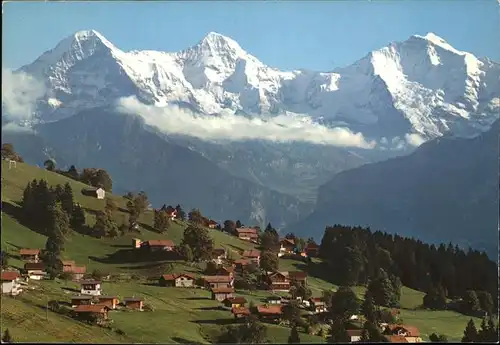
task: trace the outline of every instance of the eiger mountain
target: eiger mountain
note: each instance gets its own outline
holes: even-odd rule
[[[423,141],[443,136],[473,137],[487,130],[498,117],[500,106],[500,68],[498,64],[455,49],[437,35],[413,36],[403,42],[396,42],[370,53],[352,65],[329,72],[317,72],[305,70],[283,71],[267,66],[242,48],[233,40],[216,33],[210,33],[197,44],[180,52],[136,51],[124,52],[94,30],[78,32],[63,40],[53,49],[41,55],[35,62],[20,69],[45,83],[47,91],[36,107],[33,125],[47,145],[44,150],[69,165],[77,159],[80,167],[96,164],[111,171],[119,189],[123,186],[134,186],[144,168],[143,162],[150,164],[166,150],[181,152],[174,159],[181,166],[189,159],[185,166],[196,170],[197,162],[212,163],[214,168],[202,171],[209,180],[218,175],[249,185],[233,191],[229,209],[223,201],[228,190],[213,187],[213,193],[203,189],[181,201],[167,199],[169,190],[181,187],[179,182],[166,181],[146,192],[166,195],[160,202],[184,202],[186,207],[197,207],[216,212],[210,216],[222,219],[235,216],[227,212],[238,209],[243,222],[272,221],[277,226],[289,224],[308,214],[315,201],[316,189],[341,171],[411,152],[414,146],[404,140],[416,135]],[[208,142],[192,137],[162,134],[138,121],[124,120],[111,109],[118,99],[134,95],[144,104],[158,106],[177,105],[198,114],[216,116],[222,112],[249,117],[271,117],[281,114],[303,114],[314,122],[328,126],[343,126],[378,143],[373,149],[348,148],[298,143],[279,143],[259,141],[239,142]],[[141,152],[123,142],[106,138],[106,130],[126,141],[125,134],[133,128],[136,135],[155,147],[141,144]],[[174,165],[172,161],[161,170],[150,166],[148,172],[151,180],[160,179]],[[116,162],[117,153],[129,149],[126,157],[133,162],[125,168]],[[70,146],[78,147],[78,158],[68,150]],[[223,206],[212,206],[212,199],[216,199]],[[185,178],[183,186],[194,182]],[[100,129],[105,124],[113,128]],[[76,133],[72,138],[69,128]],[[184,193],[195,193],[188,188]]]
[[[341,224],[366,225],[379,230],[410,236],[417,236],[422,240],[436,243],[452,241],[460,245],[471,245],[475,248],[485,250],[496,257],[498,253],[499,182],[500,142],[500,120],[496,120],[490,130],[472,139],[458,138],[439,138],[422,145],[410,155],[372,164],[339,173],[334,178],[319,189],[318,205],[313,213],[287,230],[318,237],[322,234],[326,225]]]

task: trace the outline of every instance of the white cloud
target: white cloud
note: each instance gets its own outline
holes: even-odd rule
[[[426,141],[421,135],[414,133],[412,134],[407,134],[405,135],[405,139],[408,144],[412,146],[417,147],[421,145]]]
[[[36,101],[44,95],[46,91],[45,85],[31,76],[23,72],[14,73],[8,69],[2,69],[2,105],[8,118],[12,120],[30,120],[36,105]]]
[[[2,132],[22,132],[29,133],[33,132],[33,129],[31,127],[21,126],[15,123],[11,122],[8,123],[3,125],[2,128]]]
[[[354,147],[370,149],[375,146],[375,142],[367,142],[361,133],[354,133],[348,129],[340,127],[330,128],[311,122],[307,117],[299,116],[280,115],[269,119],[249,118],[228,113],[217,116],[211,116],[199,115],[187,110],[175,106],[159,107],[146,105],[138,101],[135,96],[119,99],[117,106],[117,110],[123,113],[133,114],[142,117],[148,125],[155,127],[166,134],[177,134],[190,136],[205,140],[227,140],[231,141],[262,140],[277,142],[289,142],[294,141],[307,142],[315,144],[328,145],[344,147]]]

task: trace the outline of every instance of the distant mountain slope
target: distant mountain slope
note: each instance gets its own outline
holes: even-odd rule
[[[443,138],[424,144],[409,156],[396,158],[383,162],[371,164],[337,174],[334,178],[320,189],[319,203],[313,213],[288,229],[303,235],[307,234],[318,238],[322,235],[326,225],[338,223],[356,225],[367,225],[373,228],[413,236],[426,241],[450,241],[463,245],[470,244],[477,248],[483,248],[494,254],[498,246],[499,190],[499,143],[500,121],[496,121],[489,131],[473,139]]]
[[[138,117],[118,114],[102,109],[88,110],[62,121],[36,126],[37,134],[42,137],[47,145],[54,148],[59,156],[65,161],[78,167],[98,167],[106,169],[112,175],[115,194],[145,189],[154,205],[181,203],[185,208],[199,207],[206,214],[220,221],[227,219],[238,219],[247,223],[258,223],[270,221],[277,225],[294,222],[311,210],[312,206],[300,202],[296,199],[233,176],[197,153],[181,146],[169,143],[146,129]]]

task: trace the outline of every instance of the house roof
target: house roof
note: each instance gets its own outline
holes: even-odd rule
[[[319,245],[318,245],[315,243],[308,243],[305,247],[306,250],[311,249],[319,249]]]
[[[169,281],[174,280],[182,276],[187,277],[191,279],[195,279],[195,275],[194,274],[184,273],[177,273],[179,274],[173,273],[175,274],[168,274],[162,275],[162,278],[165,280]]]
[[[212,250],[213,255],[216,256],[220,256],[226,254],[226,249],[224,248],[216,248]]]
[[[408,341],[405,337],[401,336],[393,335],[385,335],[385,338],[391,343],[408,343]]]
[[[307,277],[307,273],[302,271],[289,271],[289,276],[291,279],[298,280],[305,280]]]
[[[389,324],[388,326],[390,330],[394,332],[395,330],[400,329],[405,329],[409,336],[416,337],[420,336],[420,332],[418,328],[413,326],[407,325],[401,325],[393,324]]]
[[[257,229],[251,228],[237,228],[236,230],[238,234],[250,233],[257,234]]]
[[[248,308],[242,307],[238,308],[234,307],[232,309],[232,313],[236,315],[250,315],[250,310]]]
[[[234,292],[234,288],[230,287],[222,287],[218,288],[213,288],[210,290],[214,293],[232,293]]]
[[[1,274],[1,281],[11,281],[16,280],[20,276],[18,271],[2,271]]]
[[[86,273],[86,266],[73,266],[69,267],[63,267],[63,272],[66,272],[76,274],[82,274]]]
[[[40,249],[33,249],[23,248],[19,250],[20,255],[38,255],[40,253]]]
[[[173,241],[169,240],[149,240],[141,243],[145,243],[151,247],[159,246],[160,247],[173,247],[175,246]]]
[[[312,297],[314,298],[310,298],[310,302],[317,303],[324,303],[323,298],[321,297]]]
[[[255,258],[260,257],[261,253],[259,250],[245,250],[242,255],[242,256],[250,258]]]
[[[208,224],[209,222],[209,225],[216,225],[217,223],[217,222],[213,220],[209,220]]]
[[[281,276],[287,278],[288,278],[289,274],[289,272],[287,271],[276,271],[272,273],[269,276],[269,277],[271,280],[275,277],[277,276]]]
[[[89,296],[88,295],[84,296],[72,296],[71,299],[74,300],[89,300],[93,298],[93,296]]]
[[[99,280],[82,280],[81,282],[80,280],[80,285],[86,285],[97,284],[101,284],[101,281]]]
[[[236,297],[232,297],[226,298],[225,302],[226,301],[236,304],[240,304],[247,303],[247,301],[244,297],[240,296]]]
[[[127,303],[128,302],[143,302],[144,300],[143,298],[137,297],[127,297],[123,299],[123,302]]]
[[[234,268],[233,266],[230,266],[226,267],[221,267],[217,269],[218,272],[222,271],[228,273],[232,273],[234,272]]]
[[[27,263],[24,265],[24,269],[27,270],[43,270],[45,267],[44,263],[38,262],[40,263]]]
[[[350,337],[357,336],[361,336],[362,334],[362,330],[360,329],[349,329],[351,330],[346,330],[346,331],[349,336]]]
[[[102,313],[106,310],[110,310],[109,309],[107,306],[103,305],[95,304],[97,305],[78,305],[74,310],[75,312],[94,313]]]
[[[250,263],[250,260],[246,259],[238,259],[234,261],[235,266],[236,264],[247,265]]]
[[[262,306],[257,306],[257,312],[260,314],[281,315],[282,313],[282,311],[281,306],[264,306],[260,305]]]
[[[62,262],[63,266],[74,266],[76,264],[75,261],[71,260],[63,260]]]
[[[291,245],[295,246],[295,243],[293,239],[283,238],[280,240],[280,244]]]
[[[233,280],[230,276],[222,275],[216,275],[214,276],[203,276],[203,280],[204,280],[209,283],[229,283]]]

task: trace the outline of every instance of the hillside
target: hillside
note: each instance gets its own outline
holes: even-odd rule
[[[209,299],[209,292],[202,290],[167,288],[152,285],[150,280],[168,271],[202,273],[199,266],[186,265],[181,262],[172,262],[172,267],[166,262],[123,262],[115,253],[130,248],[132,235],[128,235],[115,239],[96,239],[73,232],[67,241],[64,257],[86,265],[89,271],[96,269],[112,274],[110,280],[104,283],[105,294],[116,294],[121,298],[129,296],[143,296],[147,304],[154,308],[154,312],[112,312],[113,326],[125,333],[120,334],[98,327],[88,325],[44,309],[50,299],[67,300],[77,285],[60,279],[29,283],[33,288],[14,298],[2,298],[2,329],[8,328],[16,341],[65,341],[116,343],[198,342],[203,343],[210,342],[221,332],[221,326],[233,322],[229,312],[218,309],[218,303]],[[18,163],[16,168],[8,169],[8,164],[2,160],[2,249],[11,254],[10,265],[21,269],[23,263],[16,258],[19,247],[43,248],[46,238],[20,224],[16,219],[24,186],[34,178],[47,180],[50,185],[70,183],[74,191],[75,200],[85,207],[89,224],[94,222],[92,212],[103,208],[105,202],[78,193],[85,185],[54,173],[24,164]],[[469,317],[450,311],[432,312],[418,309],[424,293],[406,288],[402,288],[401,315],[406,323],[414,325],[420,329],[424,340],[433,332],[445,333],[451,340],[459,340]],[[315,296],[320,296],[322,290],[335,290],[337,286],[325,280],[322,272],[311,271],[300,261],[281,259],[279,267],[283,270],[306,270],[310,276],[308,284]],[[142,239],[172,239],[177,245],[181,240],[185,223],[176,221],[164,236],[151,230],[152,214],[148,211],[140,219]],[[216,230],[209,230],[216,246],[227,247],[237,258],[242,250],[252,248],[251,244]],[[268,324],[268,337],[271,342],[286,342],[289,334],[289,328]],[[270,294],[266,291],[237,291],[238,295],[259,303]],[[322,338],[301,333],[301,342],[323,342]],[[125,207],[125,198],[109,195],[121,207]],[[355,291],[360,298],[363,294],[365,287],[356,287]],[[117,218],[124,216],[119,211]]]
[[[320,189],[317,206],[314,212],[303,220],[287,229],[299,234],[321,236],[326,224],[331,225],[337,223],[367,226],[385,231],[414,237],[432,243],[451,241],[465,247],[470,245],[475,249],[486,250],[492,257],[496,257],[498,250],[498,161],[499,157],[498,136],[500,129],[500,121],[496,121],[490,130],[473,139],[447,138],[437,139],[421,146],[411,155],[364,166],[340,173]]]
[[[46,145],[55,148],[56,159],[61,159],[61,167],[64,162],[70,162],[77,167],[92,166],[103,168],[109,172],[113,178],[113,190],[121,195],[131,190],[142,190],[146,191],[152,204],[159,208],[162,204],[182,204],[185,209],[199,207],[216,220],[222,222],[229,216],[247,223],[263,225],[271,222],[276,225],[293,223],[309,213],[312,209],[312,204],[302,202],[297,199],[234,175],[218,166],[198,153],[162,139],[155,133],[144,127],[144,123],[136,117],[119,114],[108,109],[96,108],[57,122],[36,126],[37,136],[43,138]],[[27,137],[21,136],[13,142],[15,148],[21,141],[21,148],[26,145]]]

